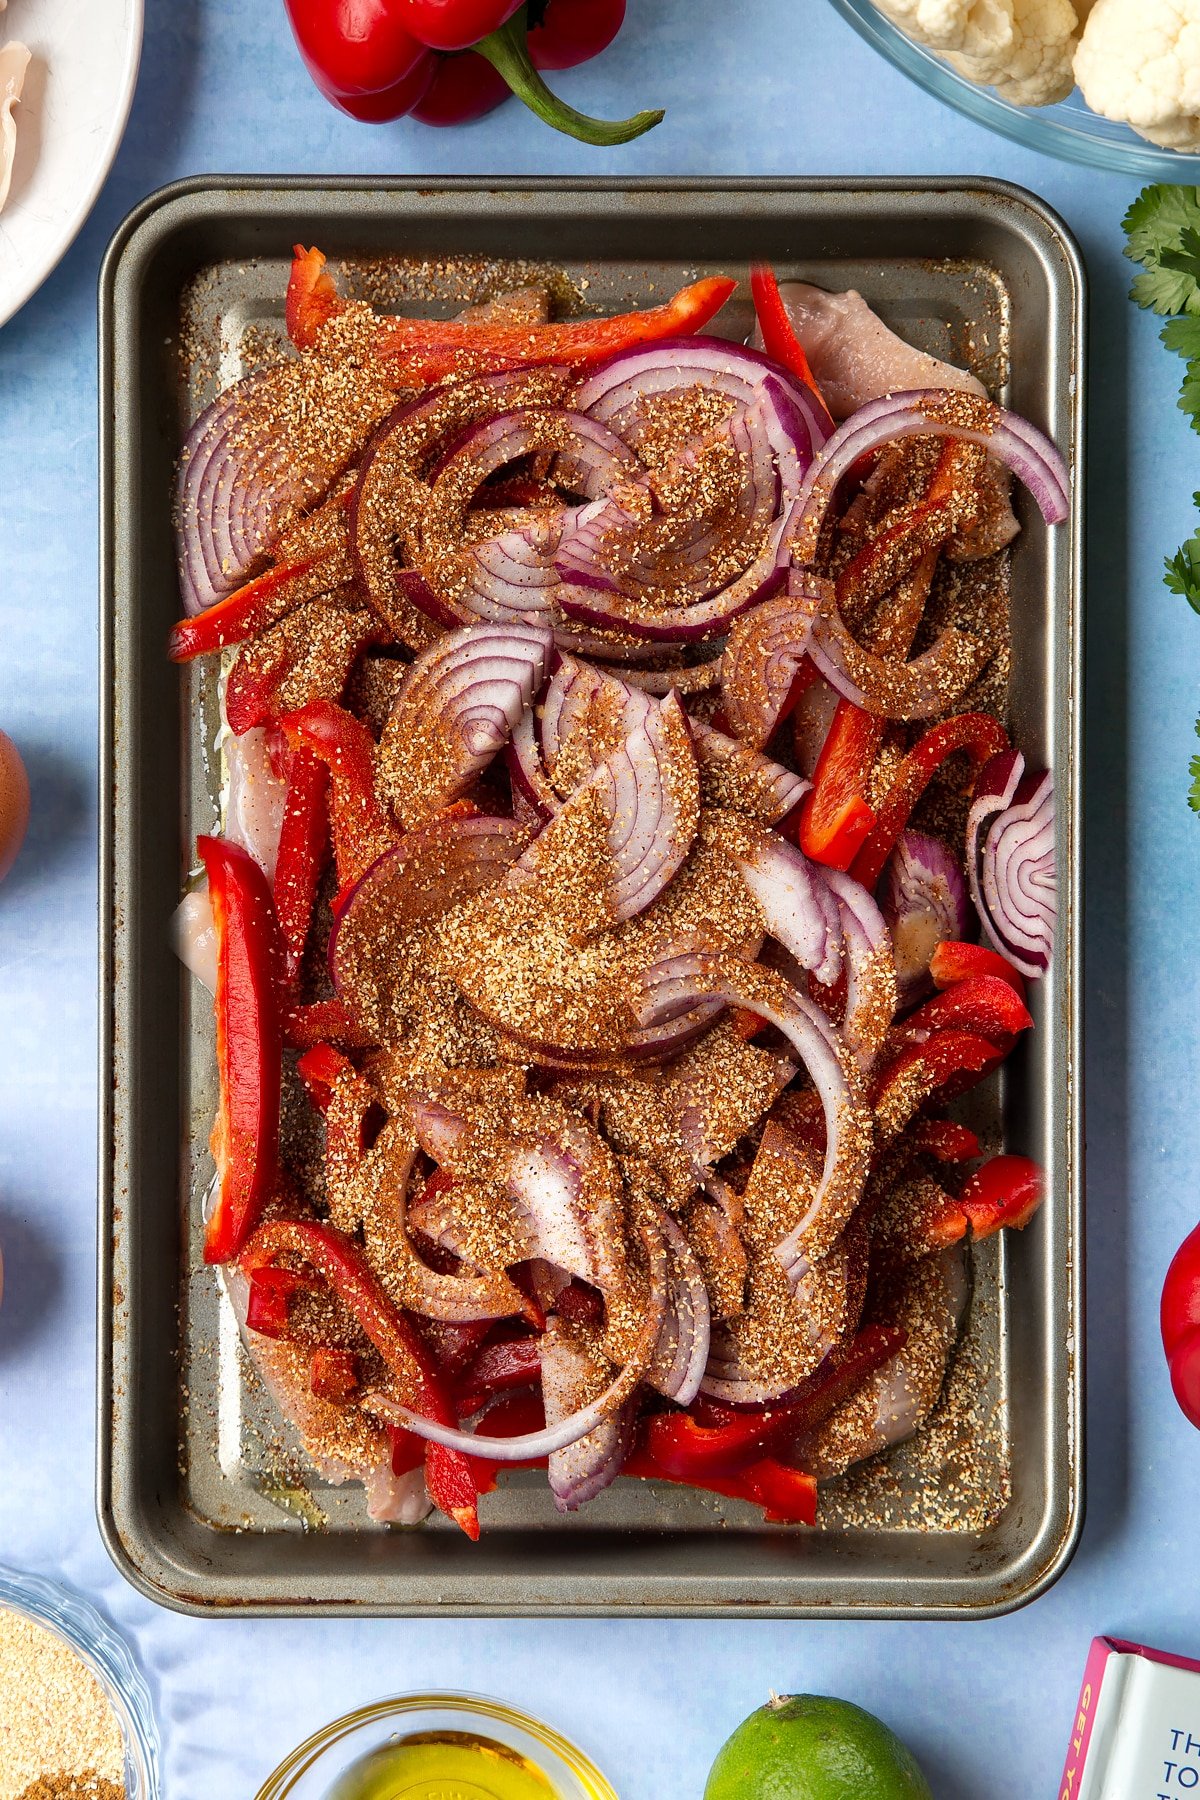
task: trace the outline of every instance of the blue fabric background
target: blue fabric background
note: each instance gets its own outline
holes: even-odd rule
[[[1031,1800],[1054,1793],[1087,1643],[1093,1632],[1118,1632],[1200,1655],[1200,1442],[1172,1405],[1156,1330],[1158,1288],[1171,1252],[1200,1210],[1195,1181],[1200,825],[1184,804],[1200,678],[1200,623],[1160,585],[1161,556],[1189,532],[1200,449],[1173,403],[1180,369],[1129,302],[1119,223],[1136,184],[1026,154],[939,106],[881,63],[820,0],[631,0],[628,30],[603,61],[560,82],[577,104],[610,113],[665,103],[667,124],[627,150],[595,152],[550,135],[515,106],[462,133],[355,125],[326,106],[301,73],[279,0],[151,0],[142,75],[126,142],[89,227],[43,290],[0,335],[0,721],[27,754],[35,797],[29,846],[0,896],[0,1231],[8,1272],[0,1329],[0,1558],[62,1571],[103,1600],[133,1635],[157,1685],[167,1734],[169,1800],[248,1796],[293,1742],[345,1706],[381,1691],[442,1685],[491,1690],[551,1718],[596,1754],[626,1800],[698,1795],[716,1746],[771,1687],[843,1693],[882,1713],[913,1742],[941,1800]],[[198,1622],[162,1614],[126,1589],[109,1566],[95,1529],[92,1498],[95,1047],[96,425],[94,305],[98,262],[115,223],[146,192],[175,177],[206,171],[664,174],[983,173],[1021,181],[1058,207],[1081,239],[1092,277],[1088,650],[1089,1516],[1082,1551],[1060,1586],[1025,1613],[980,1625],[601,1622]]]

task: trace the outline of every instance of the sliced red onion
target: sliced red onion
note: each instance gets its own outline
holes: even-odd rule
[[[797,1279],[803,1271],[799,1243],[819,1212],[833,1206],[845,1217],[861,1194],[871,1154],[872,1120],[865,1098],[862,1075],[849,1052],[839,1041],[819,1008],[779,976],[759,965],[751,966],[709,950],[685,948],[665,956],[643,976],[644,999],[639,1014],[644,1023],[675,1015],[678,1009],[699,999],[714,998],[757,1012],[789,1039],[805,1064],[821,1098],[826,1124],[826,1150],[821,1177],[807,1218],[775,1248],[789,1278]]]
[[[441,492],[454,487],[454,512],[463,512],[485,481],[514,461],[538,452],[557,452],[557,460],[567,478],[563,484],[591,499],[599,496],[621,473],[637,469],[637,458],[620,437],[597,418],[555,406],[527,405],[502,412],[467,426],[443,454],[430,475],[436,507]]]
[[[549,1455],[548,1480],[559,1511],[573,1512],[592,1499],[616,1478],[631,1448],[636,1414],[634,1401],[628,1402],[582,1437]],[[542,1341],[542,1390],[547,1426],[553,1429],[578,1411],[594,1378],[594,1366],[583,1345],[555,1318],[549,1319]]]
[[[370,866],[352,890],[334,921],[327,952],[337,993],[351,1006],[385,982],[393,963],[403,970],[404,945],[415,925],[436,918],[500,880],[529,841],[529,831],[512,820],[483,817],[436,822],[412,832]]]
[[[843,478],[862,455],[905,437],[925,435],[945,436],[979,444],[1013,471],[1028,486],[1047,524],[1062,523],[1070,512],[1070,477],[1067,465],[1055,446],[1028,422],[982,398],[949,389],[929,389],[885,396],[860,408],[839,426],[807,473],[791,543],[799,563],[813,562],[828,509]]]
[[[802,969],[813,974],[822,985],[832,986],[842,964],[843,927],[838,905],[818,868],[803,853],[775,833],[764,831],[753,837],[745,854],[737,858],[745,882],[762,909],[768,934],[788,950]]]
[[[479,624],[443,636],[417,657],[406,674],[381,741],[380,787],[399,818],[411,828],[457,799],[503,748],[543,681],[552,648],[552,633],[538,625],[503,626]]]
[[[547,1457],[577,1441],[615,1414],[632,1399],[657,1342],[666,1306],[666,1253],[658,1234],[642,1228],[640,1233],[646,1252],[650,1273],[648,1304],[630,1359],[598,1398],[542,1430],[510,1438],[492,1437],[447,1426],[416,1413],[399,1402],[387,1401],[385,1414],[423,1438],[470,1455],[483,1455],[496,1462],[519,1462]],[[382,1410],[384,1402],[378,1398],[374,1403],[376,1410]]]
[[[653,667],[625,667],[618,672],[626,684],[662,697],[673,688],[682,696],[709,692],[721,683],[722,654],[708,646],[708,653],[701,658],[687,661],[675,660],[662,667],[661,659],[665,653],[650,646],[647,660],[653,658],[657,665]],[[601,650],[596,653],[602,658],[610,653]],[[610,669],[606,673],[618,673]]]
[[[577,777],[595,770],[612,749],[601,740],[615,733],[619,742],[649,721],[656,708],[652,697],[574,656],[563,655],[548,685],[540,723],[541,744],[546,763],[558,786],[558,762],[569,744],[571,769]],[[601,712],[605,731],[599,731]],[[565,797],[568,790],[559,786]]]
[[[1026,775],[1023,754],[1014,750],[993,758],[980,773],[967,822],[967,868],[972,898],[986,932],[993,943],[1029,979],[1045,974],[1050,962],[1057,919],[1054,785],[1050,771]]]
[[[663,1325],[645,1379],[659,1392],[686,1408],[698,1393],[708,1359],[711,1333],[711,1317],[708,1293],[701,1267],[682,1230],[671,1215],[658,1207],[655,1214],[666,1246],[668,1262],[668,1302]]]
[[[785,1403],[805,1390],[807,1382],[799,1384],[784,1380],[773,1382],[765,1381],[745,1364],[734,1334],[726,1324],[713,1327],[710,1359],[701,1383],[700,1392],[707,1398],[741,1411],[758,1412],[769,1406]]]
[[[506,751],[506,760],[513,789],[514,810],[519,799],[530,809],[524,822],[545,823],[558,809],[560,802],[546,772],[538,739],[534,713],[531,709],[524,712],[513,729]]]
[[[971,909],[966,879],[961,861],[941,839],[910,829],[903,831],[884,871],[879,894],[881,910],[891,932],[901,1007],[911,1006],[933,988],[928,966],[938,944],[945,940],[961,940],[970,934]]]
[[[702,799],[711,804],[729,804],[734,810],[745,811],[765,825],[774,825],[786,817],[803,799],[812,784],[765,754],[697,719],[690,720],[700,773]],[[726,787],[733,791],[725,797]],[[755,805],[748,804],[752,795]]]
[[[176,499],[178,559],[185,612],[192,616],[240,586],[253,567],[268,553],[283,527],[315,492],[263,420],[256,423],[255,399],[278,380],[278,371],[258,371],[229,386],[200,415],[185,438],[179,469]]]
[[[778,386],[798,414],[809,440],[807,451],[810,457],[828,436],[828,423],[809,391],[759,351],[722,339],[701,336],[666,340],[619,353],[586,373],[572,396],[575,407],[617,427],[628,442],[637,447],[636,427],[647,400],[698,385],[724,393],[734,407],[747,408],[755,401],[768,379]]]
[[[895,961],[890,934],[882,913],[866,889],[846,873],[826,866],[820,873],[839,904],[846,948],[847,998],[842,1032],[846,1042],[864,1066],[868,1066],[881,1048],[896,1012],[897,1002]]]
[[[766,601],[736,620],[723,657],[722,696],[724,715],[736,737],[760,751],[773,734],[790,696],[802,660],[810,648],[816,615],[831,591],[829,584],[807,571],[793,570],[789,577],[787,595]]]
[[[798,699],[791,720],[795,756],[800,773],[809,779],[813,776],[839,700],[838,692],[824,679],[810,681]]]
[[[569,808],[591,803],[597,796],[609,822],[608,847],[613,866],[610,898],[614,923],[627,920],[646,909],[668,884],[689,854],[699,821],[699,788],[697,766],[686,715],[674,694],[653,706],[644,722],[632,730],[622,746],[593,771],[558,817],[564,819]],[[539,837],[516,864],[512,879],[536,879],[544,849]],[[558,820],[546,828],[551,832],[558,830]]]

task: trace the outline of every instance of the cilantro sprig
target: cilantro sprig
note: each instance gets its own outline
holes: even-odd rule
[[[1131,285],[1131,298],[1143,308],[1167,317],[1160,340],[1186,363],[1178,404],[1196,432],[1200,432],[1200,188],[1157,184],[1146,187],[1130,207],[1123,222],[1127,238],[1125,254],[1143,267]],[[1200,527],[1164,563],[1164,583],[1170,592],[1185,599],[1194,612],[1200,615]],[[1190,757],[1188,805],[1200,815],[1200,753]],[[1194,493],[1194,502],[1200,509],[1200,493]],[[1195,730],[1200,738],[1200,719]]]

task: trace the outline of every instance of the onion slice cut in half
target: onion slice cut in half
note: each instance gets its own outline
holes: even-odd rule
[[[986,933],[997,949],[1030,979],[1043,976],[1050,964],[1057,918],[1054,793],[1051,773],[1026,774],[1023,753],[1012,750],[992,759],[980,774],[968,818],[967,867],[972,897]]]
[[[639,1013],[644,1024],[676,1013],[682,1006],[704,999],[720,999],[755,1012],[780,1030],[802,1057],[820,1097],[826,1123],[826,1150],[812,1214],[829,1207],[848,1217],[862,1192],[872,1152],[872,1118],[861,1072],[850,1053],[815,1005],[780,976],[765,968],[703,948],[682,947],[654,964],[643,977],[644,999]],[[798,1247],[804,1230],[799,1226],[776,1245],[776,1254],[793,1282],[803,1274],[805,1263]]]
[[[802,968],[827,987],[833,985],[843,962],[843,928],[838,902],[823,878],[824,873],[796,848],[773,832],[747,833],[745,850],[737,859],[743,878],[762,910],[768,934],[784,947]]]
[[[380,743],[378,784],[386,801],[405,828],[412,830],[446,809],[503,748],[542,684],[553,645],[550,629],[534,624],[503,626],[479,624],[444,635],[416,658],[402,684]]]
[[[904,1007],[912,1004],[933,988],[928,966],[939,943],[945,940],[962,940],[969,934],[971,914],[967,883],[961,861],[942,840],[910,828],[903,831],[885,868],[879,892],[880,908],[890,928],[896,965],[899,1001]]]
[[[814,622],[820,607],[831,603],[832,586],[808,571],[792,570],[787,595],[770,599],[743,615],[733,624],[722,665],[722,707],[731,732],[752,748],[763,749],[786,710],[802,660],[810,647]]]

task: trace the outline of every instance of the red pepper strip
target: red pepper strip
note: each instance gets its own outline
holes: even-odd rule
[[[660,1466],[644,1446],[638,1445],[624,1464],[621,1474],[645,1479],[671,1482],[719,1494],[725,1497],[749,1501],[762,1507],[768,1522],[815,1524],[817,1511],[817,1485],[814,1479],[771,1458],[764,1458],[731,1476],[716,1476],[694,1479],[672,1474]]]
[[[908,1045],[888,1061],[875,1077],[871,1095],[879,1141],[886,1142],[898,1135],[927,1099],[950,1084],[960,1090],[981,1080],[1003,1059],[992,1041],[967,1031],[939,1030],[923,1043]]]
[[[326,267],[326,256],[315,247],[307,249],[297,243],[287,290],[285,309],[286,328],[289,336],[298,349],[305,350],[314,346],[324,326],[346,308],[347,303],[338,293],[333,279]]]
[[[1182,1244],[1172,1260],[1163,1289],[1160,1311],[1160,1328],[1175,1396],[1186,1417],[1200,1430],[1200,1229],[1199,1225]]]
[[[1021,1229],[1029,1223],[1041,1204],[1044,1193],[1044,1173],[1037,1163],[1021,1155],[1003,1154],[992,1158],[969,1177],[958,1198],[957,1206],[968,1222],[976,1239],[990,1236],[1003,1227]]]
[[[306,1221],[280,1220],[260,1225],[240,1258],[243,1271],[252,1276],[287,1253],[303,1257],[317,1271],[352,1314],[398,1380],[408,1405],[443,1425],[457,1426],[457,1417],[435,1365],[409,1320],[396,1309],[355,1244],[333,1227]],[[467,1457],[432,1443],[426,1446],[426,1470],[430,1494],[436,1505],[472,1539],[478,1538],[477,1490]]]
[[[964,979],[926,1002],[904,1020],[898,1028],[900,1035],[919,1041],[939,1030],[946,1029],[969,1032],[988,1039],[999,1048],[1008,1048],[1016,1035],[1032,1027],[1033,1021],[1022,999],[1008,982],[994,975],[982,974]]]
[[[401,1426],[389,1425],[387,1429],[391,1447],[391,1468],[393,1476],[399,1478],[421,1467],[425,1460],[425,1441],[416,1433]]]
[[[404,387],[432,385],[458,372],[484,373],[548,362],[577,366],[591,364],[636,345],[702,331],[737,288],[733,280],[712,276],[681,290],[670,302],[656,308],[605,318],[557,322],[534,327],[481,324],[455,320],[439,321],[394,317],[381,320],[375,339],[376,355],[384,364],[394,365],[397,378]]]
[[[541,1344],[535,1336],[500,1341],[486,1345],[461,1375],[456,1392],[456,1401],[463,1416],[470,1417],[481,1410],[489,1399],[500,1393],[537,1384],[541,1374]]]
[[[748,1042],[766,1027],[767,1021],[755,1012],[743,1007],[734,1007],[729,1014],[729,1022],[739,1038]]]
[[[755,265],[751,272],[751,290],[757,320],[767,354],[789,371],[810,390],[824,414],[831,433],[834,429],[834,422],[793,325],[773,270],[766,265]]]
[[[184,618],[175,624],[168,638],[168,656],[172,661],[182,662],[236,645],[270,627],[309,597],[307,589],[300,586],[300,579],[325,557],[313,556],[272,568],[193,617]]]
[[[351,1048],[370,1048],[370,1041],[350,1017],[340,999],[335,997],[326,1000],[290,1006],[285,1012],[282,1021],[284,1043],[291,1049],[308,1050],[328,1040]]]
[[[316,1397],[338,1405],[348,1404],[357,1394],[361,1385],[359,1359],[353,1351],[329,1346],[317,1346],[310,1359],[309,1376],[309,1389]]]
[[[210,1142],[219,1178],[219,1195],[205,1229],[205,1261],[219,1264],[235,1256],[258,1221],[277,1181],[282,1052],[278,995],[282,964],[282,947],[266,878],[256,861],[242,848],[218,837],[201,836],[196,843],[208,876],[210,900],[219,940],[215,1010],[220,1102]]]
[[[756,1413],[739,1412],[708,1402],[699,1403],[688,1412],[664,1413],[651,1417],[644,1426],[644,1444],[657,1465],[679,1478],[700,1481],[711,1475],[734,1475],[766,1454],[778,1454],[785,1445],[811,1430],[903,1348],[907,1337],[902,1329],[873,1326],[862,1330],[834,1360],[833,1367],[808,1378],[791,1398]]]
[[[851,864],[850,874],[869,890],[873,891],[902,831],[937,769],[953,753],[966,749],[971,759],[972,783],[992,756],[1010,748],[1007,734],[997,720],[981,713],[967,713],[946,720],[930,728],[901,761],[869,835]]]
[[[284,944],[286,980],[293,982],[299,971],[308,939],[317,891],[329,853],[328,768],[308,750],[298,750],[291,756],[274,883],[274,900]]]
[[[1026,993],[1026,983],[1021,973],[998,952],[985,946],[952,940],[943,940],[936,948],[930,963],[930,974],[939,989],[946,989],[974,976],[987,975],[1006,981],[1023,1001]]]
[[[279,721],[292,749],[307,749],[328,766],[331,776],[332,800],[331,812],[334,849],[340,891],[345,892],[398,837],[388,821],[375,788],[375,744],[367,727],[356,717],[331,701],[315,700]]]
[[[288,1331],[290,1295],[299,1288],[309,1287],[313,1284],[300,1275],[289,1270],[272,1268],[260,1271],[250,1279],[247,1306],[247,1327],[261,1335],[276,1339],[285,1337]]]
[[[598,1291],[573,1281],[558,1295],[553,1307],[555,1314],[568,1322],[598,1328],[604,1324],[604,1303]]]
[[[421,1324],[422,1335],[436,1361],[439,1372],[444,1382],[452,1386],[480,1352],[492,1329],[492,1321],[478,1321],[459,1323],[430,1320],[423,1320]],[[462,1409],[456,1403],[456,1412],[463,1417]]]
[[[849,868],[875,824],[875,814],[863,794],[880,747],[884,721],[842,698],[839,702],[814,771],[812,788],[802,804],[798,842],[802,851],[812,859],[841,871]]]
[[[919,1118],[914,1120],[908,1131],[908,1140],[914,1147],[940,1162],[949,1163],[965,1162],[981,1156],[981,1149],[977,1134],[967,1126],[947,1119]]]
[[[517,1437],[541,1430],[546,1423],[541,1395],[533,1393],[518,1393],[497,1400],[489,1409],[479,1427],[481,1433],[491,1437]],[[469,1459],[480,1494],[493,1492],[497,1485],[496,1475],[503,1469],[545,1467],[546,1458],[501,1463],[484,1457],[473,1457]]]
[[[315,1107],[322,1112],[326,1111],[332,1099],[334,1090],[340,1081],[356,1073],[354,1066],[345,1055],[328,1043],[319,1043],[310,1048],[298,1059],[297,1070]]]

